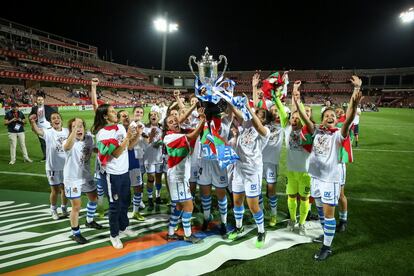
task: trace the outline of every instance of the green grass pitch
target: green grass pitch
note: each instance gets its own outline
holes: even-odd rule
[[[405,109],[383,109],[377,113],[363,113],[361,117],[360,130],[360,146],[354,149],[355,162],[347,166],[347,179],[346,190],[349,208],[348,217],[349,221],[347,232],[335,235],[333,246],[334,254],[327,262],[319,263],[313,262],[313,256],[320,244],[306,244],[275,253],[253,261],[229,261],[210,274],[240,275],[309,274],[370,274],[414,275],[414,267],[411,262],[414,258],[413,212],[414,202],[414,111]],[[17,151],[17,160],[15,165],[9,165],[9,146],[6,128],[3,123],[0,127],[0,189],[23,191],[49,192],[49,187],[45,178],[39,177],[8,174],[6,172],[22,172],[40,174],[44,174],[44,163],[40,163],[41,155],[40,147],[37,137],[31,132],[30,127],[26,125],[26,143],[30,158],[34,160],[33,164],[24,163],[19,147]],[[93,111],[61,111],[65,126],[69,119],[76,116],[85,119],[89,129],[93,121]],[[285,151],[283,151],[280,166],[277,190],[280,194],[285,192]],[[287,213],[286,197],[282,195],[279,199],[278,210]],[[319,108],[314,108],[314,117],[318,122]],[[164,191],[163,198],[168,197]]]

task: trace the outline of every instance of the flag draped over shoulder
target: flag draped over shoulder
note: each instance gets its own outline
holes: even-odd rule
[[[178,133],[170,131],[169,130],[164,138],[164,143],[168,156],[168,168],[172,168],[177,165],[191,153],[194,147],[195,141],[191,142],[187,139],[186,134],[182,133]]]
[[[342,163],[352,163],[353,161],[352,143],[354,138],[354,125],[352,124],[349,130],[349,133],[345,140],[342,143],[339,154],[339,161]],[[340,129],[343,125],[346,119],[345,114],[338,119],[338,122],[336,126]]]
[[[102,140],[97,143],[98,153],[98,158],[100,162],[101,166],[105,167],[110,158],[112,153],[119,145],[119,143],[117,139],[111,138],[110,139],[106,139]],[[110,131],[115,130],[113,131],[118,131],[118,126],[116,125],[113,125],[109,126],[105,126],[103,129],[106,131]]]
[[[230,164],[236,162],[239,158],[235,152],[230,146],[226,144],[225,140],[220,136],[219,132],[221,125],[221,119],[217,117],[213,117],[209,124],[207,121],[204,127],[202,136],[200,140],[201,144],[201,149],[203,153],[203,157],[207,159],[217,159],[219,163],[220,168],[224,169]]]
[[[342,142],[340,149],[339,155],[339,159],[338,161],[342,163],[349,163],[353,162],[353,157],[351,139],[349,134]],[[306,151],[311,152],[312,148],[313,140],[313,136],[309,131],[306,125],[302,128],[301,135],[301,144],[304,148]],[[322,130],[327,131],[332,133],[340,130],[340,128],[326,128],[322,126],[320,126],[321,131]],[[342,126],[342,122],[340,126]]]

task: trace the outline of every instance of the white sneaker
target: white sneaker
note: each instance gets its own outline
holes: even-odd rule
[[[56,210],[51,210],[51,215],[53,220],[59,220],[59,216]]]
[[[25,157],[24,162],[32,163],[33,162],[30,158],[26,158]]]
[[[15,161],[10,161],[9,163],[10,165],[14,165],[15,163]]]
[[[289,220],[287,227],[288,230],[293,232],[294,230],[294,226],[295,228],[296,221]]]
[[[306,236],[307,235],[306,228],[304,224],[300,225],[302,224],[299,224],[299,235],[304,236]]]
[[[116,249],[122,249],[123,247],[122,240],[121,242],[120,237],[119,235],[115,237],[110,236],[110,240],[112,244],[112,246]]]
[[[137,237],[138,235],[138,233],[130,229],[127,228],[123,231],[119,231],[119,237],[123,238],[128,237]]]

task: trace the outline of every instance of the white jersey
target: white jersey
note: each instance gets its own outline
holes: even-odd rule
[[[279,125],[281,124],[276,124],[275,122],[271,122],[267,127],[269,128],[270,132],[269,139],[264,149],[263,150],[263,163],[279,164],[280,157],[283,141],[283,128]]]
[[[90,161],[94,146],[93,138],[91,134],[87,133],[82,141],[76,139],[71,149],[66,152],[66,157],[64,169],[64,178],[65,184],[74,185],[79,185],[87,183],[93,180],[90,170]],[[66,139],[63,143],[63,146],[67,141]]]
[[[361,109],[358,107],[354,118],[353,123],[354,125],[358,125],[360,120]]]
[[[106,173],[116,175],[120,175],[128,172],[129,166],[128,149],[126,148],[118,158],[111,156],[108,161],[106,165],[102,168]],[[118,129],[113,129],[107,130],[103,128],[97,133],[96,138],[97,143],[109,139],[116,139],[120,145],[126,137],[126,132],[125,127],[121,124],[117,124]]]
[[[55,171],[59,171],[63,170],[65,162],[65,158],[66,156],[62,146],[63,141],[67,139],[69,132],[67,128],[62,128],[62,131],[57,131],[53,128],[43,129],[44,135],[41,137],[45,140],[46,146],[46,170]]]
[[[153,128],[154,130],[155,128],[156,134],[153,139],[152,143],[151,143],[146,147],[144,155],[144,164],[147,165],[158,164],[163,163],[162,148],[162,130],[160,127],[156,126],[151,126],[144,129],[144,133],[149,136]]]
[[[46,129],[51,127],[51,125],[49,121],[47,121],[45,114],[45,109],[43,104],[42,106],[38,106],[37,113],[37,125],[39,128]]]
[[[301,129],[293,130],[291,124],[285,128],[285,142],[287,150],[287,165],[288,171],[297,172],[308,172],[309,166],[309,158],[310,154],[305,150],[301,144]]]
[[[338,163],[339,163],[339,152],[341,144],[344,139],[341,134],[340,130],[333,132],[327,131],[317,128],[316,127],[314,134],[314,139],[313,143],[312,150],[309,161],[309,174],[313,177],[326,182],[340,182],[340,175]]]
[[[237,166],[243,171],[249,173],[255,173],[262,170],[263,164],[263,157],[262,152],[269,138],[270,134],[270,130],[265,126],[267,132],[265,136],[261,136],[256,130],[253,126],[251,121],[246,121],[248,122],[243,122],[243,128],[238,137],[237,141],[236,152],[240,159],[236,162],[236,166]]]

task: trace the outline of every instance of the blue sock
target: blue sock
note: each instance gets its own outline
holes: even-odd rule
[[[269,199],[271,210],[271,214],[274,216],[278,215],[277,214],[277,207],[278,199],[276,195],[269,197]]]
[[[187,212],[183,211],[182,214],[182,222],[184,230],[184,233],[186,237],[192,236],[191,235],[191,220],[192,214],[191,212]]]
[[[221,222],[225,224],[227,223],[227,198],[225,195],[224,198],[218,200],[219,210],[221,218]]]
[[[181,212],[180,210],[174,209],[170,216],[170,220],[169,224],[168,233],[169,235],[173,235],[175,231],[175,228],[178,222]]]
[[[341,221],[345,221],[346,223],[347,219],[347,211],[339,211],[339,218]]]
[[[241,228],[242,226],[243,217],[244,213],[245,210],[243,205],[241,206],[234,206],[233,210],[235,218],[237,228]]]
[[[98,197],[103,197],[104,195],[104,190],[102,186],[102,183],[100,179],[97,179],[96,186],[97,184],[97,191]]]
[[[147,193],[148,199],[152,199],[153,197],[153,189],[152,188],[148,188],[147,186]]]
[[[257,225],[259,234],[260,233],[264,233],[264,215],[262,210],[261,210],[254,214],[253,215],[253,216]]]
[[[139,207],[141,203],[142,197],[142,193],[137,193],[139,192],[135,193],[134,192],[133,201],[133,211],[134,213],[138,213],[139,211]]]
[[[323,229],[324,231],[324,239],[323,244],[326,246],[331,246],[336,230],[336,222],[335,218],[325,218],[325,221]]]
[[[202,206],[205,220],[209,220],[210,219],[211,205],[211,200],[212,202],[211,196],[204,196],[204,194],[201,198],[202,202]]]
[[[75,227],[70,228],[72,229],[72,234],[75,236],[79,236],[81,234],[79,226]]]
[[[90,223],[94,220],[95,212],[96,212],[97,204],[96,202],[91,202],[90,200],[87,204],[87,222]]]
[[[161,183],[157,183],[155,184],[156,188],[156,196],[157,198],[160,197],[162,185]]]
[[[171,202],[170,209],[170,213],[173,214],[176,207],[176,203],[175,202]]]

